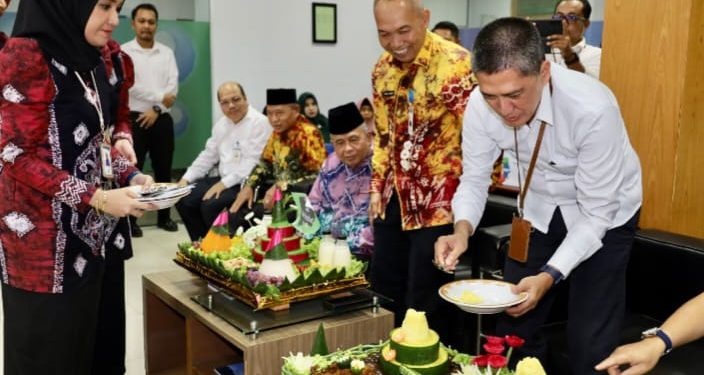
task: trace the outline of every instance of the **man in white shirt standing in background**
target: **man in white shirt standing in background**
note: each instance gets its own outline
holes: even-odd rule
[[[583,34],[589,26],[592,9],[588,0],[560,0],[556,5],[553,20],[562,20],[563,30],[563,34],[560,34],[548,36],[548,45],[555,51],[550,55],[549,60],[565,66],[573,70],[583,72],[599,80],[601,53],[601,48],[587,44]]]
[[[481,218],[487,198],[493,162],[503,149],[518,159],[523,182],[540,133],[544,132],[531,182],[524,199],[523,218],[532,224],[526,263],[506,258],[504,280],[515,284],[513,292],[527,294],[527,300],[506,310],[507,315],[500,315],[496,331],[498,336],[510,334],[525,338],[527,344],[514,353],[513,361],[530,354],[546,360],[546,344],[540,332],[556,296],[552,286],[570,275],[567,333],[571,371],[574,375],[595,374],[594,366],[613,351],[619,342],[625,307],[625,273],[636,228],[642,199],[641,172],[639,159],[631,145],[615,96],[601,82],[546,60],[538,32],[530,22],[519,18],[503,18],[490,23],[480,31],[475,42],[473,65],[480,88],[472,93],[465,115],[462,134],[463,172],[452,205],[455,223],[454,234],[439,238],[435,246],[435,261],[447,269],[454,269],[460,254],[467,250],[467,241]]]
[[[151,4],[144,3],[136,6],[132,12],[132,27],[135,32],[135,39],[123,44],[122,49],[134,60],[135,82],[129,93],[130,118],[132,125],[134,147],[138,161],[137,166],[142,170],[148,152],[156,182],[170,182],[172,162],[175,144],[173,119],[168,112],[175,102],[178,89],[178,70],[173,52],[170,48],[155,40],[158,20],[158,10]],[[169,208],[158,211],[157,227],[170,231],[178,231],[177,225],[170,217]],[[133,237],[142,237],[142,232],[136,222],[136,218],[131,217],[132,231]]]
[[[247,177],[259,160],[272,130],[267,118],[249,105],[245,92],[238,82],[225,82],[218,89],[217,98],[224,116],[212,127],[212,135],[207,141],[204,149],[193,162],[179,182],[181,186],[197,181],[195,187],[190,194],[178,202],[176,206],[192,241],[196,241],[205,236],[208,230],[220,211],[229,207],[234,201],[240,189],[240,185]],[[219,177],[207,177],[207,172],[217,164]]]

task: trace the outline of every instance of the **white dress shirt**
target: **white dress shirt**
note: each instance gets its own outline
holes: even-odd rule
[[[580,42],[571,47],[573,52],[577,54],[582,65],[585,69],[585,73],[599,80],[600,70],[601,48],[586,44],[584,37]],[[566,67],[562,56],[559,49],[554,48],[552,54],[546,54],[546,59],[550,61]]]
[[[221,181],[228,188],[241,183],[250,173],[259,160],[262,152],[271,133],[272,129],[266,116],[265,116],[249,105],[246,115],[237,123],[224,116],[213,126],[211,137],[207,140],[205,148],[198,156],[182,177],[190,182],[194,181],[205,176],[212,167],[217,163]]]
[[[170,111],[161,103],[166,94],[178,95],[178,70],[173,51],[168,47],[156,41],[151,49],[142,48],[135,38],[120,47],[132,58],[134,64],[135,78],[134,84],[129,90],[129,103],[130,111],[143,112],[150,109],[155,105],[159,105],[164,113]]]
[[[641,171],[638,157],[630,143],[616,99],[606,85],[583,74],[551,63],[552,96],[549,85],[545,85],[537,112],[530,124],[518,129],[518,144],[521,175],[524,181],[542,120],[546,122],[546,129],[531,183],[525,199],[524,217],[531,222],[535,229],[546,233],[555,209],[560,207],[568,233],[548,263],[567,276],[573,269],[600,249],[606,231],[624,224],[638,211],[642,200]],[[493,164],[502,149],[516,157],[513,128],[505,125],[500,117],[490,108],[479,90],[473,90],[464,118],[462,139],[463,161],[463,174],[453,201],[454,221],[467,220],[475,229],[481,218],[487,198]]]

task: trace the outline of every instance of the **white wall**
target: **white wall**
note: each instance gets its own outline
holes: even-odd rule
[[[193,0],[195,9],[194,11],[195,15],[195,20],[197,21],[210,22],[210,0]]]
[[[431,13],[429,28],[432,29],[435,24],[441,21],[449,21],[454,23],[460,28],[465,27],[467,23],[468,5],[468,0],[425,0],[424,5]]]
[[[379,46],[373,17],[371,0],[326,1],[337,4],[337,45],[312,44],[311,1],[271,0],[211,0],[211,22],[212,86],[214,91],[224,80],[237,80],[243,85],[251,105],[260,110],[265,106],[266,88],[296,88],[299,94],[304,91],[311,91],[318,97],[322,113],[327,114],[329,108],[351,101],[356,101],[371,94],[371,70],[382,50]],[[222,115],[214,102],[214,119]]]
[[[448,20],[457,24],[459,28],[466,27],[475,28],[483,26],[494,19],[509,16],[511,15],[512,4],[512,0],[424,0],[424,4],[431,12],[430,28],[439,21]],[[592,7],[591,21],[603,21],[605,0],[589,0]]]
[[[589,1],[592,8],[592,13],[590,19],[592,21],[603,21],[604,17],[605,0],[591,0]]]
[[[510,16],[511,14],[511,0],[468,0],[469,4],[468,9],[468,22],[467,27],[474,28],[482,27],[493,20],[498,18]]]

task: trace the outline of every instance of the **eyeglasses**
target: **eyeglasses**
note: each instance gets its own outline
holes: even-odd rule
[[[570,24],[574,23],[578,20],[583,21],[587,19],[583,17],[573,14],[568,14],[566,15],[557,13],[552,16],[553,21],[554,20],[558,20],[562,21],[563,20]]]
[[[221,106],[235,105],[241,102],[243,98],[239,97],[235,97],[228,100],[222,100],[219,102]]]

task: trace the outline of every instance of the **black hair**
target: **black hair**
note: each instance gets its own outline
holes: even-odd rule
[[[142,3],[133,8],[131,15],[131,19],[134,21],[136,17],[138,11],[141,9],[149,10],[154,12],[156,20],[158,21],[159,17],[158,11],[154,5],[150,3]]]
[[[434,32],[438,29],[442,29],[449,30],[453,37],[457,39],[459,39],[459,30],[457,26],[453,23],[449,21],[440,21],[433,27],[432,31]]]
[[[587,20],[589,20],[592,12],[592,8],[588,0],[573,0],[579,2],[583,4],[582,12],[582,16]],[[555,4],[555,8],[553,13],[557,13],[557,8],[559,4],[565,1],[571,1],[569,0],[560,0]]]
[[[530,75],[539,74],[542,63],[545,58],[541,38],[537,29],[532,23],[522,18],[510,17],[495,20],[483,27],[478,34],[474,44],[474,53],[472,67],[475,73],[483,73],[492,74],[513,68],[517,70],[524,75]]]

